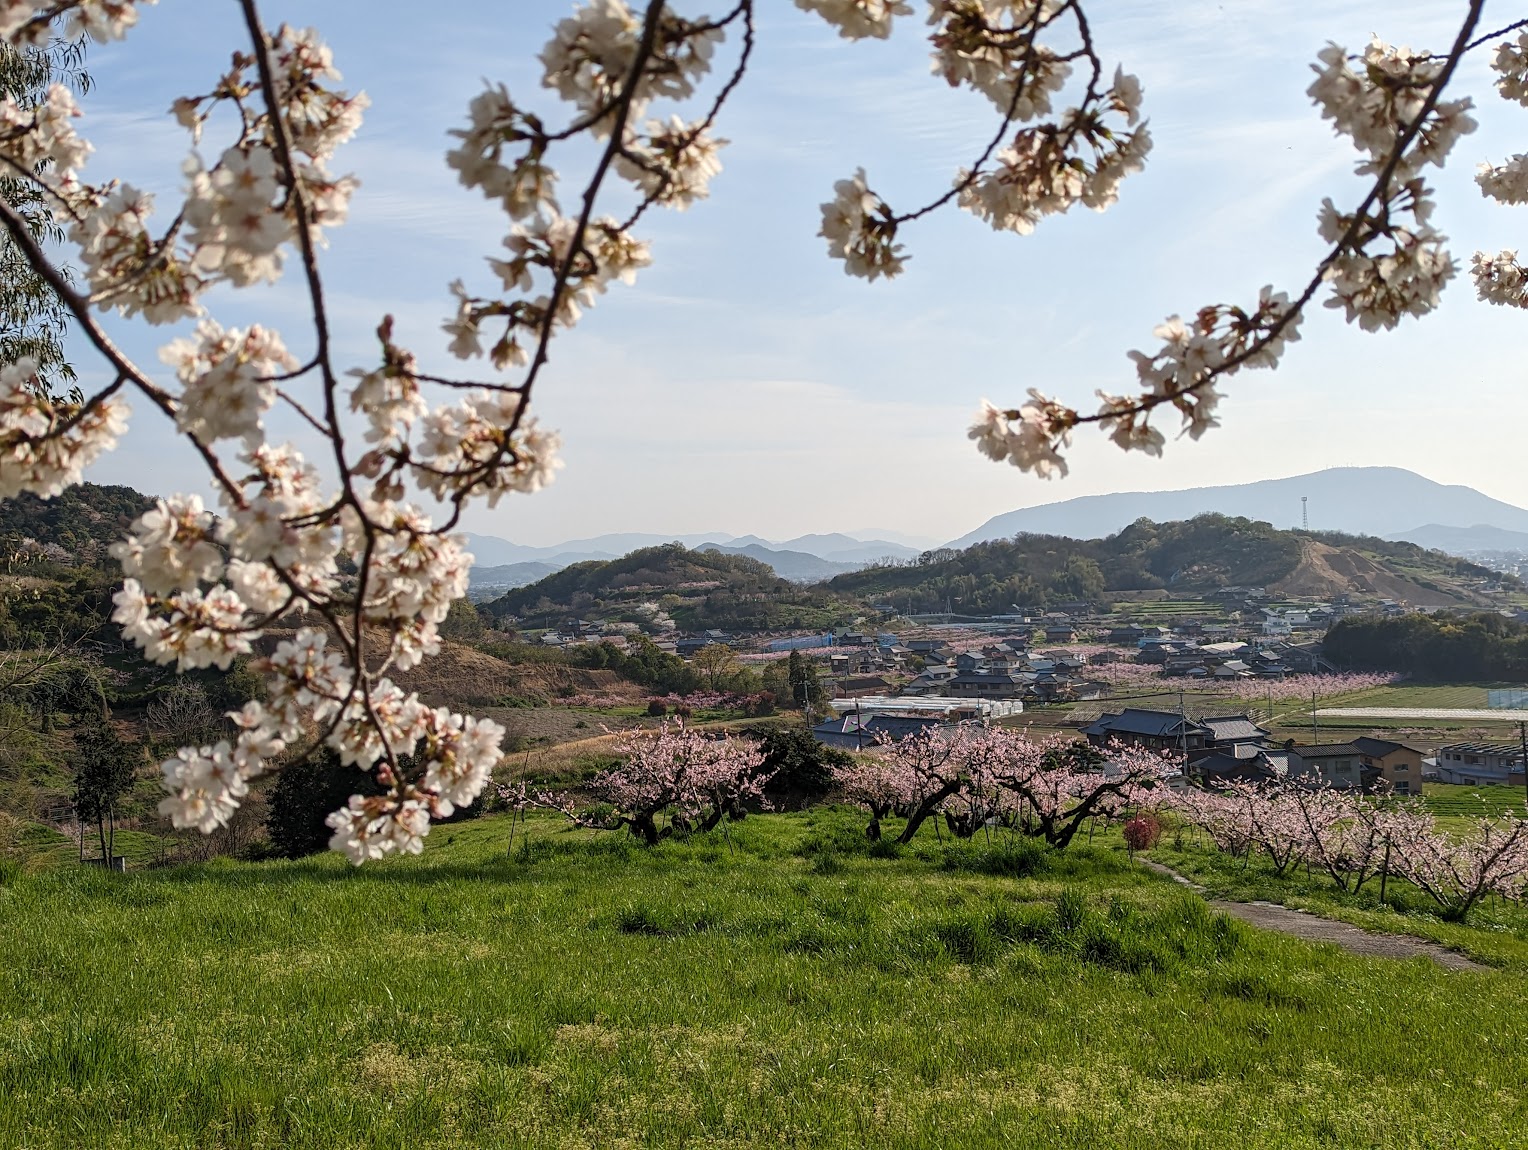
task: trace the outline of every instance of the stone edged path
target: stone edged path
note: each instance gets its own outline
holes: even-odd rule
[[[1322,918],[1313,914],[1262,901],[1246,903],[1215,899],[1206,899],[1213,908],[1254,926],[1313,941],[1331,943],[1360,956],[1403,959],[1422,956],[1452,970],[1486,971],[1490,968],[1435,943],[1411,936],[1376,933],[1343,922]],[[1206,889],[1163,864],[1147,859],[1141,859],[1146,867],[1175,881],[1202,895]]]

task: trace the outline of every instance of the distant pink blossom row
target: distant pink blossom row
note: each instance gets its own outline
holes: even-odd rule
[[[1393,685],[1402,681],[1406,676],[1396,673],[1334,673],[1297,675],[1281,680],[1233,680],[1226,685],[1230,693],[1242,698],[1252,699],[1267,698],[1270,693],[1275,700],[1286,701],[1310,698],[1313,692],[1320,698],[1328,698]]]
[[[1324,870],[1339,888],[1356,892],[1385,869],[1408,880],[1437,902],[1446,915],[1461,919],[1488,893],[1521,901],[1528,892],[1528,823],[1510,811],[1499,817],[1479,817],[1464,833],[1442,828],[1420,802],[1398,805],[1381,796],[1287,783],[1263,785],[1233,784],[1221,791],[1188,790],[1163,794],[1163,804],[1204,829],[1220,849],[1232,854],[1263,853],[1281,876],[1298,865]]]
[[[693,709],[712,709],[735,705],[741,697],[730,692],[696,691],[685,695],[671,694],[660,697],[656,696],[671,707],[687,706]]]
[[[624,697],[603,693],[580,693],[554,699],[552,705],[574,708],[605,709],[630,705],[633,701]]]
[[[1272,699],[1283,702],[1310,699],[1312,693],[1324,699],[1392,685],[1405,677],[1394,673],[1347,673],[1291,675],[1282,680],[1266,679],[1217,679],[1201,680],[1177,676],[1164,676],[1158,667],[1146,664],[1117,663],[1089,665],[1087,676],[1117,686],[1139,687],[1154,686],[1166,689],[1196,689],[1202,684],[1228,696],[1251,701]]]
[[[739,706],[747,697],[730,693],[711,691],[697,691],[686,695],[670,694],[663,696],[645,696],[648,701],[655,698],[671,708],[687,707],[693,710]],[[558,698],[553,701],[553,705],[569,707],[602,709],[632,705],[632,699],[607,693],[587,692]]]

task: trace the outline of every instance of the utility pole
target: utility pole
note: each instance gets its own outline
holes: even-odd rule
[[[1528,811],[1528,723],[1520,722],[1520,742],[1524,772],[1525,798],[1525,811]]]
[[[1319,732],[1316,707],[1317,699],[1317,691],[1312,691],[1311,715],[1313,738],[1313,745],[1319,745]]]
[[[1184,698],[1184,692],[1181,688],[1179,692],[1180,704],[1180,753],[1182,757],[1182,770],[1186,780],[1188,774],[1188,761],[1186,741],[1186,716]]]

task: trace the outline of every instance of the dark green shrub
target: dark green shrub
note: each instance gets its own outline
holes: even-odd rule
[[[342,765],[334,751],[325,746],[307,759],[283,766],[270,793],[266,827],[273,849],[284,858],[299,858],[319,853],[327,848],[332,831],[325,822],[328,815],[346,805],[351,794],[374,795],[382,793],[383,789],[372,774]]]
[[[764,727],[761,740],[765,769],[773,773],[765,788],[766,798],[776,810],[799,810],[820,803],[833,787],[835,767],[847,765],[851,760],[847,752],[821,744],[804,724],[782,724]]]

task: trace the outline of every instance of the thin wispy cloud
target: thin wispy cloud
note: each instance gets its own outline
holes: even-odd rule
[[[1507,418],[1476,423],[1471,452],[1439,452],[1433,398],[1446,377],[1452,418],[1486,405],[1510,415],[1525,376],[1514,354],[1518,317],[1485,310],[1456,282],[1438,314],[1387,337],[1366,336],[1317,308],[1278,374],[1245,373],[1230,384],[1224,426],[1196,444],[1171,442],[1165,460],[1128,456],[1081,434],[1070,482],[1047,485],[979,460],[964,439],[964,422],[983,396],[1014,403],[1032,386],[1087,404],[1094,389],[1122,390],[1134,377],[1126,351],[1152,345],[1151,329],[1169,314],[1219,302],[1250,303],[1263,283],[1299,287],[1321,253],[1314,218],[1322,196],[1351,194],[1353,155],[1305,98],[1313,55],[1330,38],[1359,49],[1372,33],[1417,45],[1440,45],[1458,11],[1430,0],[1342,0],[1316,6],[1259,0],[1147,0],[1098,12],[1095,32],[1107,59],[1141,75],[1158,150],[1109,212],[1046,220],[1032,237],[999,234],[955,211],[907,227],[908,273],[893,284],[852,281],[825,257],[817,205],[859,164],[901,205],[938,195],[996,128],[991,108],[930,75],[921,21],[907,21],[889,44],[846,44],[817,19],[784,2],[763,8],[756,66],[717,130],[732,140],[709,202],[643,222],[656,259],[634,288],[615,290],[557,345],[535,405],[565,435],[568,466],[549,492],[501,507],[473,527],[529,542],[622,529],[755,531],[777,537],[858,525],[833,495],[867,490],[895,500],[907,530],[950,539],[1001,510],[1115,487],[1136,489],[1262,478],[1341,463],[1393,462],[1528,503]],[[268,3],[268,18],[320,24],[350,85],[373,98],[362,135],[335,158],[363,179],[349,225],[334,232],[324,268],[345,366],[370,362],[376,324],[388,312],[427,365],[456,370],[438,327],[451,308],[446,286],[456,275],[485,286],[507,222],[493,205],[459,187],[443,162],[448,135],[486,78],[546,111],[557,110],[534,57],[571,0],[464,0],[432,10],[434,36],[411,40],[396,0]],[[121,175],[172,200],[189,140],[165,113],[184,83],[158,61],[184,58],[210,84],[240,33],[233,4],[150,8],[128,42],[91,54],[97,85],[82,126],[98,146],[92,178]],[[1474,247],[1518,246],[1523,216],[1484,203],[1472,183],[1473,161],[1519,150],[1521,112],[1493,98],[1474,60],[1464,74],[1482,100],[1480,129],[1439,174],[1440,220],[1461,259]],[[203,484],[150,419],[147,434],[95,474],[162,490]],[[267,321],[308,341],[300,283],[252,293],[218,293],[211,306],[224,322]],[[172,333],[109,321],[132,353],[150,366]],[[1352,423],[1367,410],[1383,434],[1355,438]],[[563,190],[576,198],[576,169]]]

